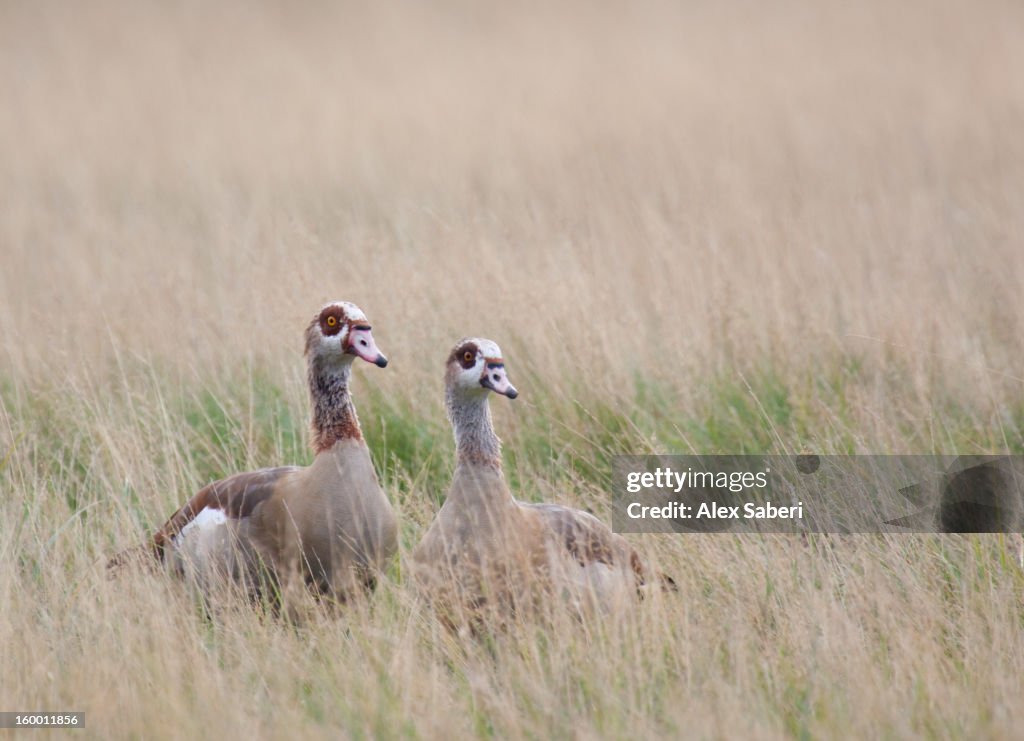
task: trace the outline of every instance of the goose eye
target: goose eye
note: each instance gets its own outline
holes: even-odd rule
[[[336,326],[337,325],[337,321],[336,317],[332,316],[329,316],[326,321],[327,325],[327,326],[332,328]]]
[[[464,363],[471,363],[474,359],[474,354],[467,350],[464,354],[463,359]]]

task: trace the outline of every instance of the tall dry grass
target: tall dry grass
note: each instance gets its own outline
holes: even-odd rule
[[[622,451],[1019,452],[1024,448],[1024,137],[1024,11],[1016,2],[898,3],[401,4],[7,3],[0,7],[0,509],[1,709],[85,709],[90,736],[317,736],[1018,736],[1024,717],[1024,583],[999,540],[877,537],[795,542],[784,538],[638,537],[633,541],[679,581],[681,594],[645,603],[632,619],[544,632],[530,626],[492,643],[463,643],[444,633],[411,602],[400,564],[435,511],[452,463],[441,399],[441,362],[454,340],[469,333],[499,340],[522,398],[494,406],[511,479],[522,496],[587,506],[607,516],[606,458]],[[208,619],[175,584],[140,576],[110,584],[101,573],[105,555],[139,538],[203,481],[243,468],[307,460],[300,330],[324,300],[349,298],[367,310],[391,367],[357,369],[357,402],[384,481],[403,519],[403,556],[370,604],[293,629],[249,609]]]

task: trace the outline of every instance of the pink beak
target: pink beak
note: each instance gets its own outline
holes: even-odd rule
[[[348,335],[346,352],[354,355],[381,368],[386,367],[388,360],[377,348],[369,327],[365,326],[354,326]]]
[[[515,399],[518,395],[518,392],[509,380],[503,362],[499,359],[485,359],[486,364],[480,382],[483,387],[491,390],[496,393],[501,394],[511,399]]]

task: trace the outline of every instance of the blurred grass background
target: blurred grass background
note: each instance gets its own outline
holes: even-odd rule
[[[636,536],[634,543],[680,582],[681,594],[646,602],[633,618],[548,632],[528,627],[491,645],[464,644],[444,634],[410,599],[400,566],[442,499],[455,452],[443,411],[442,362],[459,336],[489,336],[501,344],[521,398],[493,405],[510,481],[521,498],[585,506],[608,520],[610,455],[642,452],[1021,453],[1024,446],[1024,139],[1024,10],[1017,3],[926,3],[398,3],[394,4],[6,3],[0,6],[0,527],[4,709],[86,710],[90,736],[172,737],[211,735],[410,736],[1015,736],[1021,724],[1024,580],[1000,538],[859,537],[819,539]],[[294,630],[248,610],[206,618],[174,584],[141,576],[108,584],[100,567],[111,552],[139,539],[202,484],[238,470],[311,460],[300,333],[320,304],[348,298],[367,310],[390,367],[357,366],[354,388],[364,430],[385,486],[402,518],[402,556],[371,604]]]

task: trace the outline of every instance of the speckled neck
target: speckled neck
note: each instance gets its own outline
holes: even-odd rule
[[[363,440],[355,407],[352,401],[349,389],[352,361],[348,358],[329,364],[318,358],[310,359],[308,376],[310,396],[313,410],[313,446],[316,453],[328,450],[341,440]]]
[[[501,443],[494,431],[488,401],[488,394],[484,392],[460,393],[449,387],[447,391],[447,408],[449,418],[453,426],[457,449],[457,459],[459,464],[465,464],[492,467],[500,471],[501,467]]]

